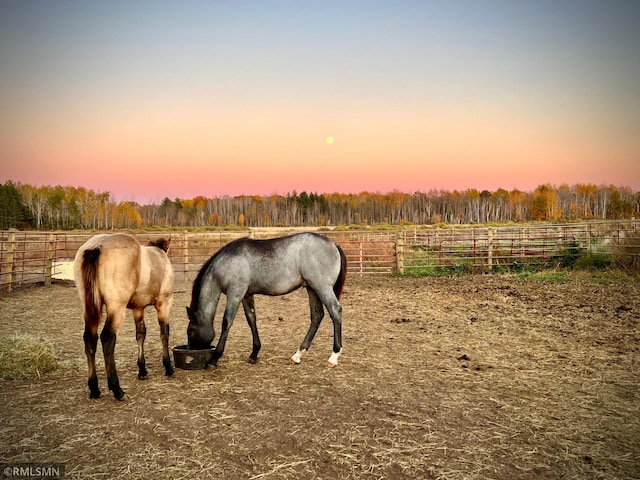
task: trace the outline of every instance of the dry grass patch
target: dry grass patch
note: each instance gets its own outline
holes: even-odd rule
[[[11,380],[21,380],[39,378],[43,375],[54,371],[59,368],[59,363],[54,353],[53,348],[50,342],[38,335],[34,335],[25,333],[21,333],[4,337],[0,337],[0,378]]]

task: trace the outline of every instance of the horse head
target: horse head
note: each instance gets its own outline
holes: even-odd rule
[[[197,311],[193,310],[189,307],[186,307],[187,314],[189,318],[189,323],[187,328],[188,348],[191,349],[205,349],[210,348],[215,336],[215,332],[213,326],[210,322],[202,321]]]

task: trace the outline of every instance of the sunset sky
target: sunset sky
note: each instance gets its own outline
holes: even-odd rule
[[[640,190],[640,1],[543,0],[395,1],[73,1],[1,0],[0,5],[0,180],[42,185],[80,186],[113,194],[117,201],[159,202],[164,198],[298,192],[342,193],[504,188],[530,190],[541,184],[612,184]]]

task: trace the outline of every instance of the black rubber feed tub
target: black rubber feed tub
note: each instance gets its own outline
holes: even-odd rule
[[[172,347],[175,366],[180,369],[193,370],[202,369],[206,368],[213,355],[214,347],[206,349],[189,349],[187,345],[181,345]]]

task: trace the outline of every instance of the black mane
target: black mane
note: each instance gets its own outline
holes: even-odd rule
[[[164,251],[168,252],[171,240],[172,239],[159,238],[161,239],[153,240],[149,240],[148,242],[148,246],[151,246],[159,248]]]
[[[207,271],[212,264],[219,255],[230,245],[238,241],[239,240],[235,240],[224,246],[208,259],[203,265],[199,271],[193,283],[192,290],[192,298],[190,307],[193,311],[197,309],[200,295],[199,294]]]

